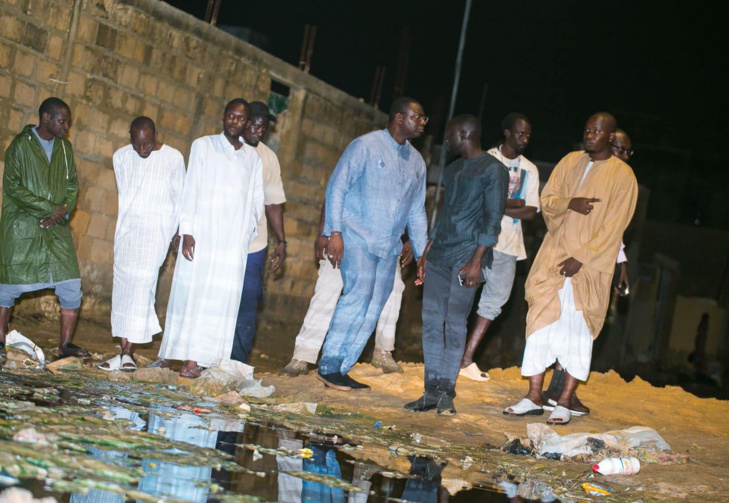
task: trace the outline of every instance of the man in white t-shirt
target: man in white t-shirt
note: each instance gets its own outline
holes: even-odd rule
[[[517,261],[527,259],[524,243],[521,220],[534,220],[539,210],[539,175],[537,167],[522,155],[528,144],[531,133],[531,125],[527,117],[519,113],[510,113],[502,121],[501,126],[503,139],[500,145],[491,149],[487,152],[500,160],[508,169],[510,176],[508,198],[497,244],[493,247],[493,263],[491,268],[486,270],[486,282],[483,287],[478,306],[478,319],[468,337],[459,375],[477,381],[486,381],[490,378],[486,372],[482,372],[473,360],[473,356],[493,320],[501,313],[501,308],[509,299],[514,281]]]

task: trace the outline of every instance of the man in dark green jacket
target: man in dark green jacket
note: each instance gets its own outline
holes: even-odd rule
[[[5,340],[11,311],[16,299],[24,293],[53,288],[61,304],[61,325],[59,351],[60,356],[90,357],[87,351],[71,343],[81,301],[81,284],[78,263],[69,227],[69,216],[77,203],[78,185],[72,145],[65,137],[71,124],[71,112],[69,106],[59,98],[50,97],[42,103],[39,110],[39,126],[28,125],[14,139],[6,151],[3,181],[2,213],[0,219],[0,366],[5,358]]]

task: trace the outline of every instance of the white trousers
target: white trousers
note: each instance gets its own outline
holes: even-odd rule
[[[327,333],[343,287],[343,283],[340,270],[334,268],[328,260],[320,260],[320,265],[314,293],[300,331],[296,338],[295,347],[293,358],[315,364]],[[376,335],[375,344],[377,348],[389,351],[394,351],[395,331],[405,286],[398,265],[392,291],[383,309],[376,328]]]
[[[584,319],[583,312],[575,309],[573,289],[571,283],[571,278],[566,278],[563,288],[558,293],[561,305],[560,318],[555,322],[534,332],[527,338],[521,372],[522,376],[529,377],[542,373],[557,360],[570,375],[581,381],[586,381],[589,376],[591,362],[593,339]]]

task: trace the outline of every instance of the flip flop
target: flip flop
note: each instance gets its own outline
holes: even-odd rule
[[[130,355],[125,354],[121,356],[121,361],[120,370],[127,372],[133,372],[137,370],[137,366],[133,359]]]
[[[201,373],[203,370],[200,366],[196,366],[191,368],[189,368],[184,374],[182,369],[179,374],[179,376],[185,378],[192,379],[196,379],[200,377]]]
[[[557,403],[555,400],[549,399],[547,404],[543,406],[544,409],[549,411],[553,411]],[[571,408],[569,409],[571,416],[577,417],[585,415],[590,413],[584,411],[572,409]]]
[[[486,372],[482,372],[479,368],[475,362],[466,367],[459,370],[459,375],[474,381],[481,382],[486,382],[490,380],[490,375]]]
[[[565,425],[569,423],[571,419],[570,409],[559,405],[557,405],[552,412],[547,420],[547,424],[552,425]]]
[[[535,404],[530,400],[524,397],[521,401],[514,405],[506,408],[503,412],[504,415],[519,416],[519,417],[529,415],[542,415],[544,412],[544,408]]]
[[[91,354],[86,350],[72,343],[68,343],[64,348],[59,351],[60,355],[64,357],[90,358]]]
[[[122,359],[121,355],[116,355],[110,359],[96,366],[98,369],[109,372],[121,370],[121,363]],[[104,367],[105,364],[108,367]]]

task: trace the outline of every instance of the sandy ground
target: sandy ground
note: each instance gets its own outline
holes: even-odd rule
[[[435,412],[409,413],[401,409],[404,403],[422,395],[423,364],[406,363],[404,374],[385,374],[367,364],[357,364],[350,375],[372,386],[369,392],[342,392],[326,389],[314,376],[314,372],[294,379],[277,376],[277,372],[288,359],[293,340],[283,345],[273,337],[259,337],[260,342],[250,361],[264,385],[273,385],[277,388],[272,398],[319,403],[320,407],[355,415],[360,423],[380,421],[386,426],[395,426],[400,433],[420,433],[427,443],[463,447],[483,453],[484,458],[493,457],[493,467],[514,466],[517,473],[540,472],[543,478],[578,477],[590,468],[588,464],[545,460],[502,453],[484,448],[503,446],[508,436],[525,437],[527,422],[546,422],[547,415],[527,419],[509,417],[502,414],[504,407],[517,402],[526,392],[527,382],[521,378],[518,367],[489,370],[491,380],[485,384],[459,379],[455,404],[459,414],[449,417],[438,417]],[[590,415],[573,419],[569,425],[556,428],[561,435],[583,432],[598,433],[638,426],[647,426],[656,430],[670,445],[673,452],[687,459],[687,463],[645,464],[638,475],[630,477],[602,477],[599,482],[630,494],[630,498],[621,501],[672,501],[703,502],[729,501],[729,401],[699,398],[676,387],[657,388],[638,378],[626,383],[616,372],[592,373],[587,384],[577,388],[581,400],[593,410]],[[106,357],[113,355],[115,350],[108,328],[81,322],[74,342]],[[45,349],[58,344],[55,325],[36,320],[18,319],[11,326],[34,340]],[[460,469],[456,459],[444,473],[444,477],[461,478],[475,482],[489,477],[490,469],[457,473]],[[140,356],[154,360],[159,345],[159,340],[137,351]],[[372,460],[398,470],[402,459],[384,457]],[[342,429],[347,427],[346,416],[342,421]]]

